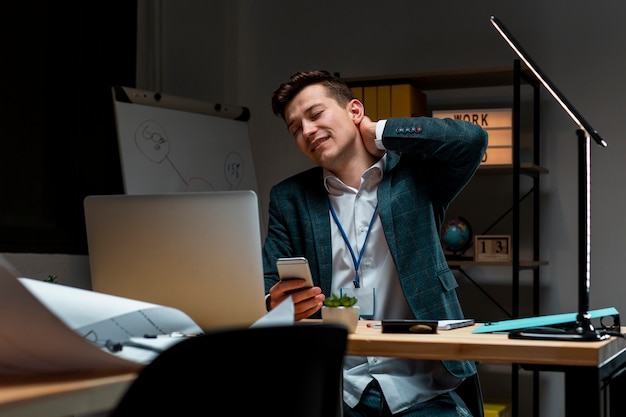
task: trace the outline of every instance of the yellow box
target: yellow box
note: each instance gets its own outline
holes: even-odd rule
[[[410,84],[392,84],[390,85],[378,85],[356,86],[350,87],[355,97],[361,101],[365,107],[365,114],[375,121],[392,117],[414,117],[427,115],[426,95],[421,91],[416,89]]]
[[[427,114],[426,95],[421,91],[416,89],[410,84],[395,84],[391,86],[391,117],[410,117],[423,116]]]
[[[359,86],[355,87],[351,87],[351,89],[356,99],[357,99],[362,102],[363,102],[363,87]]]
[[[512,411],[509,403],[503,403],[485,402],[483,408],[484,406],[484,417],[511,417]]]
[[[506,402],[502,402],[488,401],[483,404],[483,409],[485,412],[485,417],[511,417],[512,412],[511,409],[511,403]]]
[[[365,113],[371,120],[376,121],[378,120],[378,116],[377,109],[378,106],[377,101],[377,86],[364,86],[363,89],[363,99],[362,101],[365,107]]]
[[[377,117],[379,120],[384,119],[391,117],[391,85],[382,85],[377,87]]]

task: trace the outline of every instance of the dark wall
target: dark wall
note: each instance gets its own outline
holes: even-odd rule
[[[124,0],[101,2],[55,2],[39,0],[34,2],[11,2],[4,14],[5,23],[1,28],[4,59],[4,87],[0,93],[3,104],[0,131],[0,252],[50,253],[87,254],[82,201],[86,195],[123,193],[123,188],[110,86],[117,84],[135,86],[137,7],[135,1]]]

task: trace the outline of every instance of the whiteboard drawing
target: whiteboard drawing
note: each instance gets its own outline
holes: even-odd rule
[[[125,193],[130,194],[211,191],[249,189],[258,192],[249,139],[248,122],[223,117],[129,102],[114,100],[118,139],[124,181]]]

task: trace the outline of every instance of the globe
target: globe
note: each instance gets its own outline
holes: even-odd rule
[[[454,253],[461,252],[468,248],[471,244],[473,236],[471,225],[463,217],[458,217],[447,221],[442,226],[440,232],[440,240],[443,248],[446,250]]]

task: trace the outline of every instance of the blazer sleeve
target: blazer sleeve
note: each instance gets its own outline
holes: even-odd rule
[[[444,119],[425,117],[413,118],[391,118],[387,120],[383,133],[382,141],[386,149],[390,152],[405,156],[410,155],[411,159],[418,163],[428,161],[431,168],[436,171],[430,173],[437,180],[444,199],[448,204],[458,194],[474,175],[484,156],[488,143],[488,134],[482,127],[470,122],[448,118]]]

